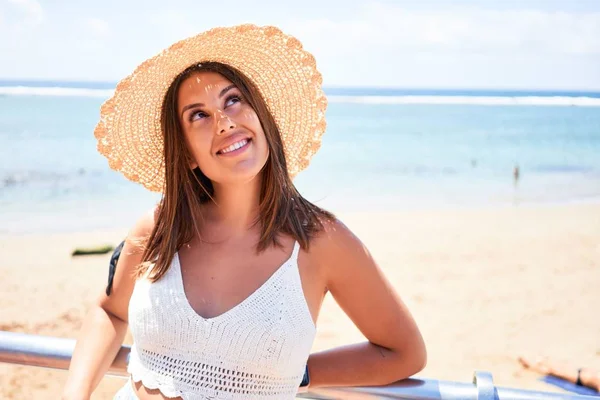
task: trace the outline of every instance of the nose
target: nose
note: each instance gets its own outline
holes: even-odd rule
[[[217,135],[221,135],[225,133],[229,130],[235,129],[236,125],[232,120],[231,120],[227,114],[222,112],[223,111],[218,111],[217,114]]]

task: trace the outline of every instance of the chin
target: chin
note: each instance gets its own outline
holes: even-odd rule
[[[232,170],[224,171],[220,175],[220,179],[215,180],[218,183],[227,184],[246,183],[251,181],[261,176],[264,165],[260,166],[254,165],[252,166],[236,166],[236,168]]]

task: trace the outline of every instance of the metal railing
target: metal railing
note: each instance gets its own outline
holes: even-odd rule
[[[588,400],[598,399],[598,397],[569,394],[542,392],[500,387],[495,387],[491,374],[486,372],[476,372],[472,383],[466,383],[414,378],[403,380],[390,385],[378,387],[324,388],[313,389],[308,393],[299,394],[298,398],[321,400],[341,399],[346,400],[364,400],[395,399],[422,400],[527,400],[541,399]],[[75,346],[75,339],[69,339],[10,332],[0,331],[0,362],[23,365],[62,369],[67,369]],[[108,372],[109,375],[127,377],[126,370],[130,347],[122,346]]]

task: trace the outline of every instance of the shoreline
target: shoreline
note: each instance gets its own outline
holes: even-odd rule
[[[451,212],[486,211],[492,212],[509,209],[530,209],[600,205],[600,194],[587,197],[564,200],[536,200],[522,201],[515,203],[504,201],[493,202],[489,201],[476,202],[468,204],[462,204],[445,202],[422,204],[416,199],[411,203],[403,202],[391,197],[385,198],[383,203],[374,202],[360,206],[354,205],[349,206],[340,204],[340,200],[335,200],[333,204],[329,204],[327,199],[308,199],[314,204],[327,210],[337,215],[353,215],[365,213],[365,209],[378,209],[376,212],[389,213],[415,212],[420,213],[431,212]],[[77,234],[102,233],[106,234],[117,231],[128,231],[135,222],[137,217],[142,215],[144,208],[135,215],[130,214],[130,224],[110,224],[83,226],[59,229],[40,228],[31,226],[23,230],[4,230],[0,227],[0,239],[13,236],[24,237],[42,235],[73,235]],[[117,220],[120,216],[116,214],[109,214],[112,221]],[[149,209],[153,206],[149,203],[145,205]],[[45,212],[42,216],[49,215]],[[93,219],[98,220],[98,216]]]

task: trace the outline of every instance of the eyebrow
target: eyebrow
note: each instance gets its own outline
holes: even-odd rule
[[[186,110],[188,110],[195,107],[202,107],[205,105],[202,103],[193,103],[187,105],[183,107],[181,114],[182,117]],[[235,84],[231,84],[223,89],[221,91],[219,94],[219,98],[223,97],[228,91],[234,88],[236,88]]]

